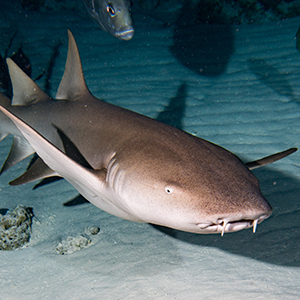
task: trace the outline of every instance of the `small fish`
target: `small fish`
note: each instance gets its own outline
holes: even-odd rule
[[[134,33],[132,22],[131,14],[130,10],[132,5],[130,0],[82,0],[86,7],[89,14],[96,22],[100,24],[101,28],[105,31],[118,38],[124,40],[129,40],[133,37]]]
[[[57,175],[66,179],[88,200],[101,209],[116,216],[132,221],[150,223],[185,231],[203,234],[232,232],[252,227],[255,233],[258,224],[270,216],[272,212],[271,206],[261,193],[258,180],[250,170],[278,160],[298,150],[293,148],[253,162],[244,163],[235,155],[219,146],[158,121],[97,99],[91,94],[86,85],[77,46],[73,36],[69,31],[69,50],[64,74],[56,95],[57,101],[47,95],[8,57],[7,62],[13,86],[13,97],[12,102],[0,92],[0,140],[10,134],[14,135],[11,150],[2,168],[1,173],[35,152],[40,156],[24,174],[12,181],[10,185],[17,185]]]

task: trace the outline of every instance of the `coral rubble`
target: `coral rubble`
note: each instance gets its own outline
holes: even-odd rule
[[[29,241],[31,233],[31,229],[33,213],[31,208],[26,207],[22,205],[18,205],[12,210],[8,210],[5,215],[0,215],[0,250],[14,250],[19,248]]]

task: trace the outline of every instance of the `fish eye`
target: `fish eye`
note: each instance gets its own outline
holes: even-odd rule
[[[165,187],[165,190],[167,194],[172,194],[173,193],[173,189],[169,187]]]
[[[114,7],[113,9],[112,5],[108,4],[107,7],[107,11],[112,17],[115,16],[116,13],[115,12]]]

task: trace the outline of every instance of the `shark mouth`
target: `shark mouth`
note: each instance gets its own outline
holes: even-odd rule
[[[255,219],[249,220],[245,219],[235,220],[237,221],[226,219],[227,218],[222,219],[218,219],[216,223],[198,223],[197,226],[202,232],[200,233],[221,233],[221,236],[228,232],[233,232],[248,228],[253,227],[253,233],[255,233],[257,228],[257,225],[270,216],[268,215],[262,215]]]

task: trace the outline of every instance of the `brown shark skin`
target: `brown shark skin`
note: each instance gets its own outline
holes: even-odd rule
[[[97,99],[83,86],[75,101],[53,100],[42,101],[26,106],[12,106],[0,100],[3,105],[16,116],[28,124],[42,136],[58,148],[63,151],[63,146],[56,129],[59,128],[73,143],[94,170],[106,170],[105,185],[116,194],[115,205],[126,212],[126,216],[106,209],[106,211],[129,220],[157,224],[195,233],[221,233],[235,231],[253,226],[271,215],[272,208],[260,191],[258,180],[238,157],[221,147],[177,129],[147,117]],[[17,127],[11,125],[9,133],[22,136]],[[100,203],[89,200],[97,206],[104,209]]]

